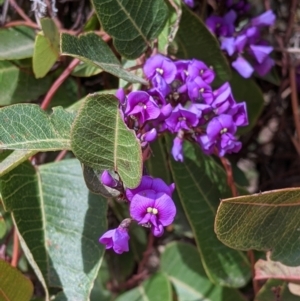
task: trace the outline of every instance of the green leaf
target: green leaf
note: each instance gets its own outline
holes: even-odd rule
[[[176,39],[178,46],[178,50],[176,54],[177,58],[190,59],[195,58],[204,61],[208,66],[212,66],[216,73],[216,85],[219,85],[224,82],[230,80],[231,72],[227,61],[220,49],[219,43],[213,35],[209,31],[200,18],[184,5],[182,5],[182,14],[178,32],[177,31]]]
[[[33,53],[34,45],[34,39],[35,35],[34,30],[28,27],[24,26],[17,26],[9,28],[0,29],[0,42],[1,40],[0,49],[0,60],[10,60],[27,58],[32,57]]]
[[[255,301],[273,301],[277,300],[288,301],[299,301],[299,296],[294,295],[289,291],[287,283],[281,280],[275,280],[271,279],[266,282],[266,283],[260,290],[256,297],[255,296]],[[278,299],[277,296],[281,296]]]
[[[236,72],[232,72],[232,77],[230,83],[234,97],[237,102],[245,101],[247,105],[248,116],[249,120],[249,124],[247,127],[243,127],[239,129],[239,133],[245,133],[249,131],[256,124],[257,120],[261,113],[263,109],[264,104],[264,100],[263,95],[261,90],[254,80],[250,79],[246,79],[241,76]]]
[[[187,142],[184,145],[184,163],[177,162],[170,158],[170,165],[173,177],[179,197],[194,234],[197,245],[203,265],[208,276],[213,283],[233,287],[240,287],[244,285],[248,282],[250,275],[250,268],[246,256],[242,253],[231,249],[223,245],[217,238],[214,232],[214,222],[216,211],[220,198],[231,194],[227,184],[225,172],[221,168],[211,157],[203,155],[199,148]],[[169,149],[171,149],[171,142],[168,138]]]
[[[140,144],[133,130],[129,130],[121,118],[118,106],[118,100],[114,95],[104,94],[97,94],[95,93],[87,97],[78,114],[75,120],[71,135],[71,143],[72,149],[76,157],[83,163],[88,166],[100,171],[105,169],[115,171],[120,175],[121,179],[125,185],[130,188],[135,188],[140,182],[142,174],[142,157]]]
[[[0,106],[3,106],[20,102],[28,102],[36,99],[43,94],[47,92],[51,84],[51,77],[46,77],[42,79],[37,79],[31,74],[31,70],[23,70],[19,68],[13,64],[7,61],[0,61],[0,79],[1,83],[0,88]]]
[[[166,19],[168,15],[168,9],[163,0],[110,0],[106,1],[98,0],[91,0],[94,6],[99,19],[104,31],[113,37],[114,45],[119,53],[123,56],[130,59],[134,59],[142,55],[150,44],[150,42],[156,38],[164,27]]]
[[[120,63],[109,47],[100,37],[93,33],[82,34],[78,37],[63,33],[61,36],[61,49],[62,55],[67,55],[72,56],[78,58],[83,61],[91,64],[105,71],[123,79],[129,82],[138,82],[143,84],[147,84],[147,82],[141,78],[123,69]],[[88,44],[91,47],[87,47]]]
[[[5,236],[7,229],[6,223],[3,216],[2,215],[0,211],[0,239],[1,239]]]
[[[60,49],[60,44],[59,46],[60,41],[60,37],[58,29],[55,23],[52,19],[48,18],[42,18],[40,21],[41,25],[44,35],[49,41],[52,48],[53,52],[59,55]]]
[[[165,272],[175,288],[177,295],[178,301],[195,301],[199,300],[212,301],[245,301],[237,290],[214,285],[207,277],[202,265],[196,248],[190,244],[179,242],[174,242],[167,245],[165,250],[162,255],[161,260],[161,271]]]
[[[181,17],[182,11],[181,6],[182,2],[179,0],[174,0],[175,1],[172,1],[173,6],[168,0],[167,2],[169,10],[167,21],[162,31],[158,37],[158,48],[159,52],[165,55],[169,54],[168,53],[168,48],[169,46],[173,41],[179,28],[179,24]]]
[[[244,196],[222,200],[217,212],[215,228],[218,238],[225,244],[235,249],[246,250],[252,249],[266,251],[272,249],[270,259],[274,261],[279,261],[286,265],[293,266],[300,266],[300,260],[299,254],[300,250],[299,232],[300,224],[299,215],[300,209],[300,188],[292,188],[265,192],[248,196]]]
[[[33,286],[30,280],[22,274],[22,273],[5,261],[0,259],[0,301],[29,301],[33,293]]]
[[[72,72],[72,75],[76,77],[88,77],[96,75],[102,72],[103,70],[96,66],[91,64],[87,63],[81,61],[75,68]]]
[[[53,112],[50,116],[37,105],[31,104],[17,104],[0,109],[0,149],[11,149],[43,151],[51,151],[65,149],[70,149],[70,133],[72,123],[76,114],[66,111],[60,107],[53,108]]]
[[[34,167],[28,162],[24,163],[0,179],[0,186],[4,204],[6,210],[11,212],[21,238],[21,244],[27,258],[34,269],[39,279],[46,289],[46,293],[48,296],[48,289],[59,288],[63,291],[58,293],[55,300],[89,300],[89,295],[100,266],[104,251],[103,246],[98,243],[98,238],[106,229],[106,215],[107,205],[106,201],[98,196],[89,193],[83,181],[81,168],[79,162],[74,159]]]
[[[41,78],[45,76],[52,67],[56,61],[59,57],[59,50],[60,52],[59,43],[59,33],[57,28],[53,20],[48,18],[41,19],[41,25],[44,33],[38,33],[36,37],[35,42],[33,58],[33,70],[36,78]]]
[[[161,273],[156,273],[147,280],[142,283],[137,287],[124,293],[117,298],[116,301],[130,301],[128,300],[137,301],[172,301],[172,295],[171,286],[169,281],[165,274]]]
[[[36,154],[37,153],[36,151],[28,150],[16,150],[11,153],[3,160],[0,163],[0,177],[4,175],[25,161],[30,157]]]

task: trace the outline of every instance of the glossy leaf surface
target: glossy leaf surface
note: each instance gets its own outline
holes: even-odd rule
[[[163,28],[168,14],[167,6],[163,0],[109,0],[105,1],[99,0],[91,0],[94,6],[103,29],[114,39],[114,44],[118,52],[123,56],[127,58],[134,59],[140,56],[147,48],[152,40],[156,38]]]

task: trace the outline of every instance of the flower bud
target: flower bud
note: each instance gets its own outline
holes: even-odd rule
[[[142,135],[141,140],[144,142],[151,142],[155,140],[157,136],[157,130],[155,128],[151,129],[151,130],[147,132]]]
[[[108,171],[109,170],[104,170],[104,171],[101,176],[101,182],[105,185],[109,187],[116,187],[118,184],[117,180],[116,180],[112,177]]]

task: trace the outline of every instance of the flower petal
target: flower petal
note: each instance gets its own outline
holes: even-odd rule
[[[157,198],[155,201],[154,206],[158,211],[158,219],[163,226],[167,226],[171,224],[173,221],[175,217],[176,213],[176,208],[174,203],[170,196],[164,193],[159,193],[158,195],[157,193]]]

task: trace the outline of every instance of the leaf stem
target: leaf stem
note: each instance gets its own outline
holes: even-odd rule
[[[13,267],[17,267],[19,256],[19,240],[17,231],[16,227],[14,227],[13,240],[13,252],[12,257],[11,264]]]
[[[297,90],[296,81],[296,74],[295,67],[291,65],[289,68],[289,75],[291,91],[291,96],[292,108],[295,126],[297,135],[296,139],[292,139],[295,146],[299,156],[300,156],[300,129],[299,110]]]
[[[37,27],[37,24],[30,19],[25,13],[22,9],[22,8],[19,7],[15,0],[9,0],[10,4],[16,11],[27,23],[33,25],[31,26],[36,25]]]
[[[53,97],[57,91],[58,89],[68,77],[78,64],[79,64],[80,60],[78,59],[73,59],[69,65],[64,71],[57,79],[53,84],[46,95],[41,105],[41,107],[44,111],[48,107]]]

